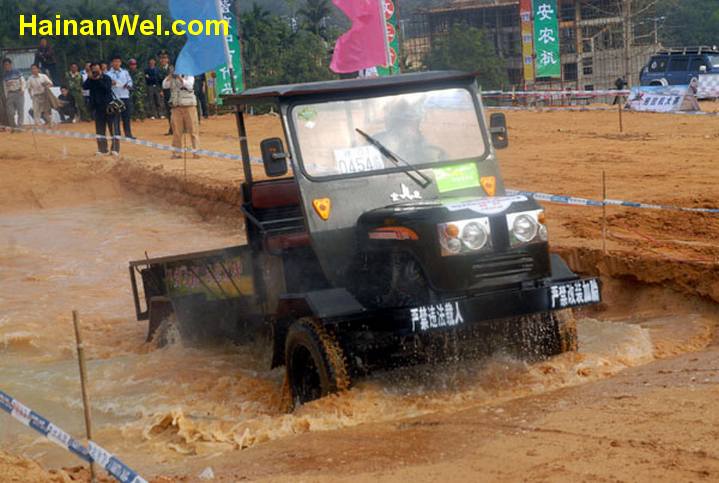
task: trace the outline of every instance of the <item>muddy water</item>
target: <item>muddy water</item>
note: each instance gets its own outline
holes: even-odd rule
[[[392,421],[434,412],[453,412],[469,406],[496,404],[501,401],[609,376],[627,367],[652,361],[660,345],[665,352],[688,350],[706,340],[709,323],[699,314],[627,316],[605,320],[579,319],[580,352],[530,366],[499,353],[487,360],[435,366],[422,366],[376,374],[360,382],[347,394],[306,405],[291,416],[278,412],[282,371],[270,371],[261,364],[267,358],[246,348],[189,349],[179,344],[158,351],[144,344],[145,327],[134,320],[126,262],[144,255],[156,256],[215,248],[239,243],[239,236],[219,226],[200,222],[191,212],[167,207],[151,207],[137,200],[110,200],[95,205],[0,215],[0,387],[78,437],[84,434],[70,313],[75,308],[80,309],[89,358],[90,389],[98,441],[146,474],[181,473],[210,464],[216,466],[238,449],[308,431],[331,430],[367,422]],[[0,414],[0,449],[31,456],[50,466],[74,465],[78,461]]]

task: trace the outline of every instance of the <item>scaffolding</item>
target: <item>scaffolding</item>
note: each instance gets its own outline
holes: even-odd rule
[[[614,88],[616,80],[621,77],[631,85],[638,84],[640,71],[646,64],[650,56],[661,49],[660,36],[661,19],[657,18],[652,0],[558,0],[561,65],[561,79],[539,79],[525,83],[523,70],[519,0],[459,0],[447,2],[442,6],[424,10],[402,24],[404,61],[407,68],[415,70],[426,69],[425,59],[434,41],[446,35],[453,26],[465,25],[481,29],[494,44],[497,55],[505,62],[509,84],[505,89],[560,89],[597,90]]]

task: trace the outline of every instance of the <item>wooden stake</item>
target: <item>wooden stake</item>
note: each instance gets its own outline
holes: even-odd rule
[[[87,374],[85,362],[83,342],[79,325],[79,314],[75,309],[72,313],[76,340],[76,347],[78,356],[83,404],[85,424],[86,426],[86,435],[88,442],[92,440],[92,427],[91,412],[87,388]],[[91,479],[92,483],[96,482],[95,464],[91,462],[90,467]]]
[[[187,182],[187,141],[186,136],[187,134],[183,132],[182,143],[183,147],[184,169],[184,174],[185,182]]]
[[[622,114],[623,108],[622,103],[623,105],[623,98],[619,97],[618,109],[619,117],[619,129],[620,133],[623,133],[623,118]]]
[[[602,217],[602,246],[603,252],[606,257],[607,254],[606,240],[607,234],[607,225],[606,202],[607,198],[606,179],[606,173],[603,169],[602,176],[602,198],[603,202],[602,209],[603,210]]]

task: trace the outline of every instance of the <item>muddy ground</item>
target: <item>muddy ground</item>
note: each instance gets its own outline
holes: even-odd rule
[[[262,355],[237,347],[198,351],[177,346],[158,351],[144,344],[144,327],[134,321],[126,269],[127,260],[241,243],[242,221],[237,213],[241,167],[235,162],[211,159],[170,160],[167,153],[123,145],[123,160],[93,158],[94,147],[86,141],[0,132],[0,375],[0,387],[79,437],[82,427],[69,312],[81,309],[90,359],[91,388],[99,441],[145,475],[160,481],[194,481],[209,466],[218,480],[514,480],[671,481],[719,479],[718,418],[719,347],[714,341],[719,312],[719,216],[608,208],[607,254],[602,253],[602,209],[546,205],[554,249],[566,255],[576,270],[603,275],[607,301],[600,309],[579,313],[580,352],[530,366],[499,353],[487,360],[381,373],[362,381],[349,393],[307,405],[291,416],[280,414],[278,396],[282,374],[259,365]],[[719,118],[625,113],[625,133],[619,134],[616,112],[509,112],[511,148],[499,154],[508,187],[600,199],[602,171],[606,172],[609,198],[706,208],[719,205],[715,155],[719,142]],[[85,477],[74,459],[0,414],[0,481],[43,481]],[[232,118],[218,118],[202,124],[203,148],[239,154]],[[281,131],[276,117],[266,116],[249,120],[250,138],[258,141]],[[136,127],[139,137],[165,143],[166,123],[148,121]],[[71,128],[90,132],[89,124]]]

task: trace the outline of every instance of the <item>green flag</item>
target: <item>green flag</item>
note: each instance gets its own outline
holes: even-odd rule
[[[233,66],[232,67],[234,76],[236,92],[241,92],[244,88],[241,48],[238,36],[238,24],[236,15],[233,12],[233,0],[221,0],[221,6],[223,18],[229,22],[229,33],[228,40],[229,52],[232,59]],[[221,95],[232,94],[232,81],[229,67],[225,64],[216,70],[216,104],[222,105]]]
[[[378,72],[380,76],[396,75],[400,73],[400,52],[399,29],[399,13],[397,10],[396,0],[382,0],[384,3],[384,14],[385,14],[387,38],[389,49],[390,65],[386,66],[378,66]]]
[[[559,30],[556,0],[535,0],[534,5],[534,42],[536,54],[536,77],[561,78],[561,66],[559,36]]]

